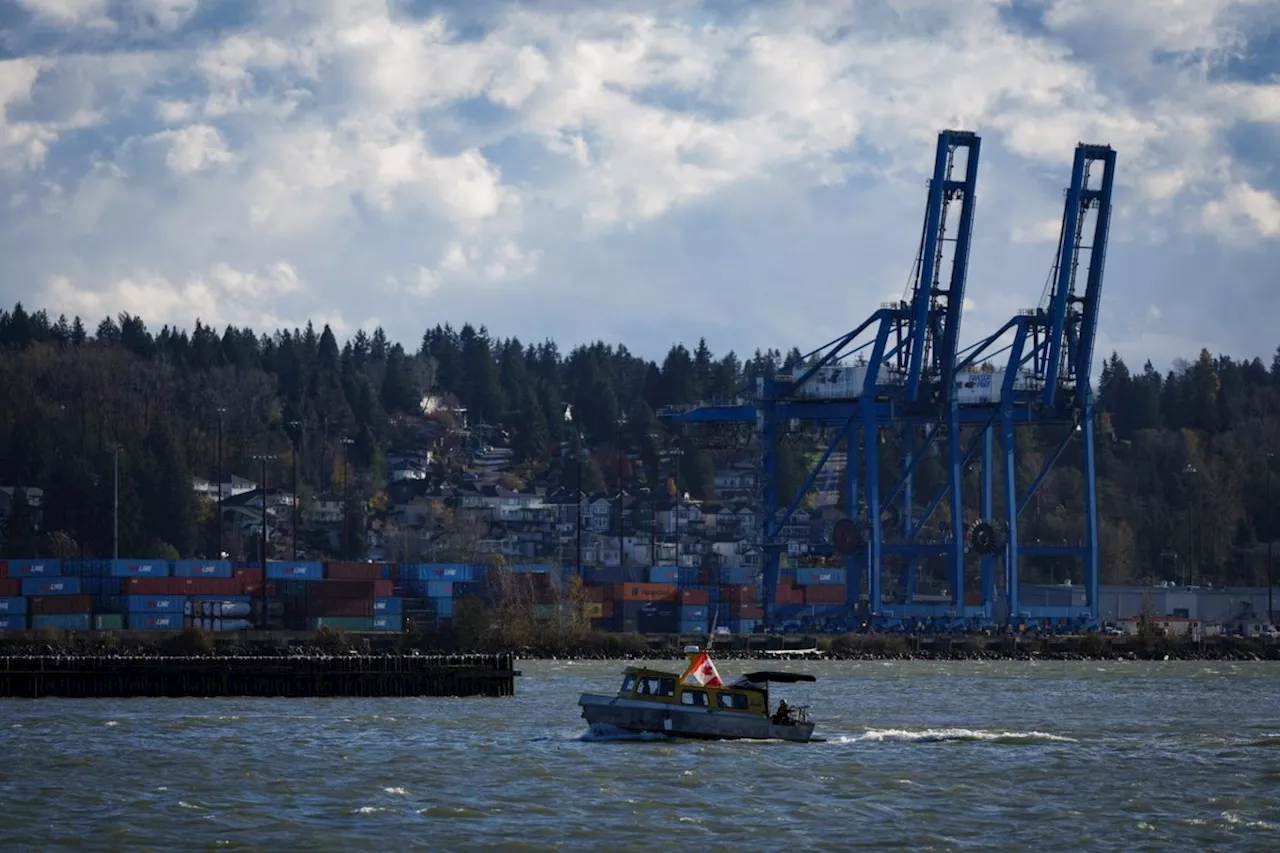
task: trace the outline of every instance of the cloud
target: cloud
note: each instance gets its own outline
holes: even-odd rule
[[[366,0],[249,3],[238,18],[194,0],[22,0],[31,22],[4,36],[14,59],[0,63],[0,185],[12,202],[1,212],[0,255],[8,258],[11,297],[94,315],[131,310],[154,322],[193,323],[195,315],[268,328],[282,318],[384,316],[393,335],[411,341],[434,322],[482,322],[497,333],[574,341],[620,336],[632,350],[659,357],[672,340],[705,336],[717,350],[815,345],[853,326],[903,286],[917,249],[923,195],[938,129],[955,126],[984,136],[965,332],[973,340],[1037,299],[1051,263],[1073,148],[1079,141],[1111,143],[1118,151],[1117,189],[1101,340],[1127,353],[1146,345],[1197,350],[1204,339],[1231,341],[1245,354],[1272,351],[1274,303],[1219,322],[1214,310],[1235,295],[1256,301],[1257,278],[1280,261],[1280,183],[1262,146],[1242,144],[1244,128],[1280,129],[1280,85],[1238,69],[1277,67],[1263,0],[991,0],[829,4],[716,4],[679,0],[643,8],[621,3],[470,4],[418,17],[407,4]]]

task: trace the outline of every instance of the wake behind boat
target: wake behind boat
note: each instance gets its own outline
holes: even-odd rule
[[[816,682],[813,675],[766,671],[747,673],[726,686],[707,653],[692,645],[684,650],[690,662],[682,675],[643,667],[626,667],[621,687],[615,696],[585,693],[579,699],[582,715],[594,731],[617,731],[705,739],[777,739],[809,743],[815,725],[808,719],[808,706],[791,707],[782,701],[771,714],[769,707],[769,683]]]

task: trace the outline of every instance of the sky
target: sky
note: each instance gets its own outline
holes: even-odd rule
[[[259,331],[327,322],[340,337],[379,326],[414,350],[424,330],[440,323],[485,325],[493,335],[571,346],[600,339],[659,360],[672,343],[706,340],[715,353],[814,347],[856,326],[884,301],[902,298],[915,261],[936,137],[946,127],[978,132],[982,145],[962,342],[973,342],[1040,301],[1052,264],[1075,144],[1111,144],[1117,151],[1115,198],[1096,352],[1164,368],[1201,350],[1269,360],[1280,341],[1280,170],[1280,4],[1273,0],[861,0],[810,2],[552,0],[439,4],[409,0],[3,0],[0,4],[0,302],[92,319],[128,311],[150,325],[245,324]]]

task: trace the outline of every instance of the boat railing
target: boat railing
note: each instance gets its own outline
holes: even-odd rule
[[[794,715],[794,720],[799,723],[805,723],[809,722],[809,715],[810,705],[799,705],[797,706],[791,706],[790,709]]]

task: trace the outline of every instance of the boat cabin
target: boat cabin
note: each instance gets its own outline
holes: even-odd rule
[[[768,697],[767,686],[763,689],[745,686],[700,686],[683,684],[677,674],[644,668],[628,667],[624,672],[623,682],[618,693],[618,697],[661,702],[671,704],[757,714],[768,716]]]

